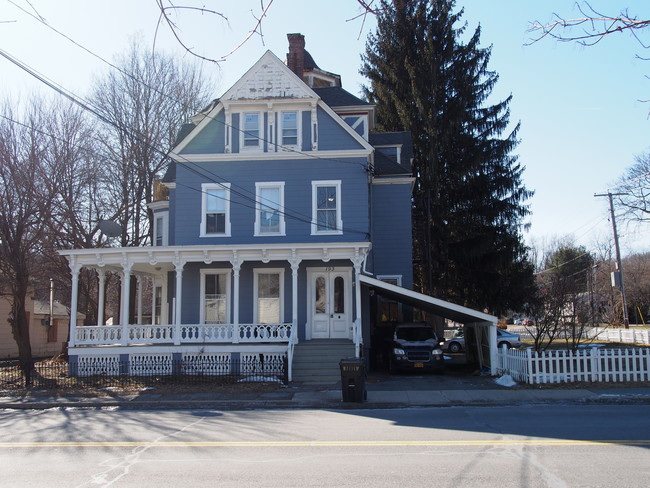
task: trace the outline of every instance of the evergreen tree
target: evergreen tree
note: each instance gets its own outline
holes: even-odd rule
[[[518,124],[503,138],[503,133],[508,129],[510,97],[493,105],[485,105],[498,79],[498,74],[488,70],[491,48],[479,48],[480,26],[463,44],[464,24],[458,27],[463,11],[454,13],[455,2],[451,0],[382,0],[376,32],[368,37],[361,73],[371,81],[365,92],[368,101],[376,105],[378,122],[377,129],[381,131],[411,130],[414,147],[414,250],[416,283],[422,292],[496,313],[519,308],[533,295],[533,266],[527,261],[527,249],[522,242],[523,219],[530,213],[525,201],[533,194],[524,187],[521,179],[523,168],[512,153],[517,145]]]

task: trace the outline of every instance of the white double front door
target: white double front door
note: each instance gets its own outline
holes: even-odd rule
[[[326,267],[324,268],[309,268],[307,273],[308,283],[308,307],[311,326],[311,339],[339,338],[352,338],[352,269],[343,267]]]

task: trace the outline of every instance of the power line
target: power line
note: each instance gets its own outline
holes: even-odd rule
[[[134,136],[138,141],[154,151],[159,153],[167,158],[167,154],[146,141],[143,136],[133,129],[123,124],[119,124],[105,116],[88,102],[49,79],[0,48],[0,56],[4,57],[11,62],[73,103],[78,105],[83,109],[91,113],[105,123],[114,127],[125,134]],[[185,159],[185,161],[175,161],[182,166],[203,178],[207,178],[212,182],[221,185],[228,181],[213,172],[207,170],[188,160],[183,155],[176,155],[180,158]],[[277,212],[290,219],[306,222],[311,224],[315,224],[310,216],[306,216],[297,211],[292,214],[286,211],[286,206],[283,210],[277,210]],[[255,207],[247,206],[247,208],[255,208],[263,203],[247,195],[247,190],[233,192],[231,187],[230,191],[244,199],[250,201],[255,204]],[[367,236],[369,232],[345,227],[339,230],[346,232],[355,233]],[[231,203],[239,204],[246,207],[246,205],[231,200]],[[220,182],[213,178],[225,180]],[[201,192],[202,190],[195,190]]]

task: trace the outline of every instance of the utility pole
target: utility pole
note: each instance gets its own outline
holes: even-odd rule
[[[606,194],[594,194],[595,197],[602,197],[607,196],[609,200],[612,225],[614,238],[616,257],[616,267],[617,273],[614,274],[615,277],[618,276],[618,283],[614,278],[613,285],[618,287],[621,294],[623,313],[624,328],[629,329],[629,322],[626,298],[625,293],[623,274],[621,259],[620,249],[615,218],[613,200],[613,196],[625,195],[625,193],[619,193],[613,194],[609,192]]]

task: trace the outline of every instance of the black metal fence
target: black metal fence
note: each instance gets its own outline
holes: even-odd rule
[[[166,386],[203,385],[207,387],[229,385],[246,382],[262,382],[279,381],[288,384],[288,365],[286,356],[268,361],[263,363],[230,359],[221,365],[212,362],[207,369],[196,362],[188,363],[182,360],[165,362],[165,368],[155,367],[146,363],[118,362],[108,371],[101,372],[85,370],[76,366],[70,367],[67,361],[57,360],[36,361],[27,367],[22,367],[18,361],[0,361],[0,391],[25,389],[26,385],[33,389],[44,390],[73,390],[117,388],[126,390],[149,387]]]

